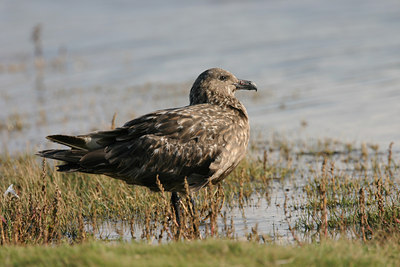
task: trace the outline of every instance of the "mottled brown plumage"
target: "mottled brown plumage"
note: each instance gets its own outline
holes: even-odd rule
[[[96,132],[78,136],[53,135],[46,137],[50,140],[71,147],[65,150],[60,149],[40,151],[38,155],[48,158],[64,161],[65,164],[58,166],[60,171],[75,171],[107,175],[124,181],[129,184],[145,186],[157,192],[156,177],[157,174],[165,190],[173,192],[184,192],[184,180],[186,176],[191,191],[196,191],[210,182],[217,183],[226,177],[238,164],[245,154],[246,149],[249,139],[249,128],[248,117],[245,107],[233,96],[237,89],[256,90],[255,83],[243,80],[239,80],[229,72],[218,68],[213,68],[202,73],[195,81],[190,92],[190,106],[156,111],[130,121],[123,126],[114,130]]]

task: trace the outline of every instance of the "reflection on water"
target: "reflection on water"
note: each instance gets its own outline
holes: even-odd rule
[[[272,195],[274,203],[270,203],[265,199],[254,196],[254,203],[241,208],[238,207],[226,208],[222,211],[218,220],[218,232],[222,237],[226,237],[227,231],[234,231],[227,236],[233,236],[237,239],[246,239],[252,233],[262,236],[263,241],[288,242],[293,242],[293,239],[288,228],[288,222],[282,209],[285,201],[283,192],[278,191]],[[145,230],[143,225],[133,224],[121,221],[106,220],[94,228],[90,221],[86,225],[86,231],[93,234],[98,239],[131,241],[133,239],[138,240],[142,240],[146,239]],[[203,222],[200,226],[200,235],[205,238],[206,224],[209,222]],[[152,238],[159,236],[162,227],[160,224]],[[166,242],[167,235],[161,240],[153,240],[153,242]],[[221,214],[225,214],[227,222],[225,222]],[[295,219],[291,217],[291,220]]]

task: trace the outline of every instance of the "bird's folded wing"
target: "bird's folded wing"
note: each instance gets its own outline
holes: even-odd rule
[[[219,154],[223,151],[228,138],[226,134],[231,126],[231,119],[217,108],[198,105],[181,108],[165,110],[148,114],[126,123],[123,127],[110,131],[94,133],[92,137],[99,143],[105,143],[105,158],[109,163],[110,167],[121,176],[134,177],[151,174],[164,174],[172,176],[187,176],[194,173],[206,176],[210,175],[210,164],[218,159]],[[82,160],[82,164],[93,162],[89,157]]]

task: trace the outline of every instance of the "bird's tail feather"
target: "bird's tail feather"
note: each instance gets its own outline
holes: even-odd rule
[[[106,131],[101,131],[95,132],[85,135],[72,136],[68,135],[52,135],[45,137],[51,141],[64,145],[65,145],[73,149],[92,151],[102,148],[107,145],[114,142],[118,136],[125,136],[121,133],[126,133],[126,128],[117,128],[117,129]]]
[[[64,161],[65,164],[57,166],[59,171],[70,172],[75,171],[91,173],[103,173],[103,171],[107,169],[109,163],[106,159],[106,154],[102,145],[102,143],[107,143],[112,142],[115,138],[115,133],[120,131],[115,130],[113,131],[95,132],[88,135],[72,136],[66,135],[52,135],[45,137],[54,142],[65,145],[72,149],[53,149],[40,151],[36,154],[41,157]]]
[[[87,144],[88,142],[86,137],[84,136],[79,136],[59,135],[49,135],[51,136],[47,136],[46,138],[53,142],[59,143],[60,144],[65,145],[72,148],[80,150],[87,150],[88,148]]]
[[[65,172],[80,171],[81,167],[79,163],[80,159],[88,152],[84,150],[66,150],[56,149],[52,149],[50,150],[46,150],[40,151],[36,154],[41,157],[59,160],[65,162],[65,164],[57,166],[59,171]]]

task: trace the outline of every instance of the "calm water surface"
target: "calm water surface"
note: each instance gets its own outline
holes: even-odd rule
[[[64,132],[74,134],[107,127],[114,112],[118,112],[117,123],[121,124],[135,116],[159,109],[187,104],[190,85],[200,72],[211,67],[218,66],[230,70],[239,77],[255,81],[260,89],[256,95],[252,92],[241,92],[239,96],[248,108],[253,129],[266,133],[276,131],[312,138],[330,137],[348,141],[373,142],[386,147],[390,141],[400,141],[400,1],[318,1],[314,0],[288,1],[198,1],[194,4],[183,1],[149,1],[145,3],[137,1],[79,1],[57,2],[45,0],[37,1],[5,1],[0,4],[0,30],[3,36],[0,40],[0,120],[2,124],[0,148],[15,151],[48,146],[43,138],[46,134]],[[45,65],[42,72],[35,67],[33,54],[34,46],[31,40],[32,29],[37,23],[41,25],[41,41]],[[4,125],[12,124],[16,116],[23,128],[9,132]]]

